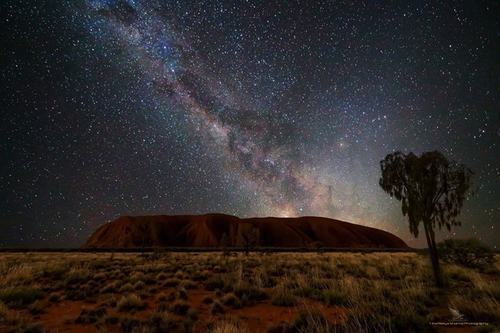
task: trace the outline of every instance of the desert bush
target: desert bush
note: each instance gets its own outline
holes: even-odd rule
[[[471,238],[466,240],[460,239],[449,239],[437,244],[438,252],[441,259],[446,262],[461,265],[470,268],[482,268],[491,265],[494,261],[494,254],[488,246],[476,239]]]
[[[123,333],[131,333],[133,332],[141,327],[141,325],[140,321],[134,318],[130,317],[122,317],[120,320],[120,327]]]
[[[170,276],[166,274],[167,273],[161,272],[156,276],[156,280],[162,281],[167,279]]]
[[[332,289],[328,289],[323,292],[323,300],[327,306],[342,306],[346,307],[350,306],[351,303],[348,297],[343,293],[337,290]]]
[[[108,306],[113,308],[117,306],[117,300],[115,296],[111,296],[106,299],[106,300],[103,304],[103,305]]]
[[[210,309],[211,314],[220,314],[224,313],[224,309],[221,303],[217,300],[216,300],[211,304]]]
[[[37,300],[44,298],[44,293],[40,289],[31,287],[9,287],[0,290],[0,300],[8,306],[11,307],[19,307],[30,304]]]
[[[132,292],[134,290],[134,286],[130,283],[127,283],[120,287],[121,288],[117,291],[119,291],[119,293],[125,293]]]
[[[48,298],[48,301],[51,303],[59,303],[61,298],[60,294],[56,293],[51,293]]]
[[[199,310],[195,308],[189,308],[187,312],[187,317],[192,320],[194,321],[198,320],[199,314]]]
[[[188,294],[185,288],[184,287],[180,287],[178,291],[178,295],[179,299],[184,300],[188,300]]]
[[[100,289],[100,293],[103,294],[110,293],[114,293],[118,290],[119,286],[119,283],[115,282],[111,283],[109,283],[102,288]]]
[[[89,279],[91,274],[90,270],[88,266],[80,266],[82,267],[77,267],[73,268],[68,271],[64,280],[65,285],[73,285],[85,282]]]
[[[313,279],[309,279],[307,283],[308,287],[318,290],[326,290],[330,288],[331,286],[331,281],[323,279],[317,279],[311,278]]]
[[[301,286],[293,290],[293,293],[297,296],[310,298],[315,300],[319,300],[323,298],[322,291],[312,288],[308,286]]]
[[[0,324],[6,318],[7,318],[8,313],[8,309],[6,305],[2,302],[0,300]]]
[[[244,325],[244,323],[236,318],[231,318],[221,321],[217,321],[213,326],[213,328],[209,331],[212,333],[249,333],[249,331],[248,327]]]
[[[149,274],[145,276],[143,282],[147,285],[149,286],[154,285],[158,282],[157,281],[151,274]]]
[[[117,303],[117,308],[119,312],[123,312],[137,309],[138,310],[143,309],[146,307],[146,303],[141,300],[140,297],[135,294],[128,294],[130,295],[123,296]]]
[[[258,301],[268,299],[268,297],[267,293],[263,290],[257,287],[249,285],[238,285],[233,288],[233,292],[238,298],[242,299],[243,295],[247,297],[249,301]]]
[[[64,263],[58,263],[50,262],[41,268],[41,273],[44,278],[49,278],[55,280],[62,280],[63,277],[68,270],[68,266],[67,263],[63,262]]]
[[[41,324],[32,324],[24,328],[20,328],[18,331],[18,332],[23,333],[45,333],[50,332],[44,328]]]
[[[232,306],[240,300],[232,293],[228,293],[221,300],[224,305],[228,306]]]
[[[167,333],[174,332],[174,331],[178,325],[178,320],[174,319],[168,312],[155,310],[151,314],[149,318],[148,325],[152,331],[149,332]]]
[[[210,275],[208,271],[205,270],[201,272],[196,272],[192,274],[191,279],[192,281],[201,282],[205,281],[208,279]]]
[[[264,273],[265,274],[259,274],[258,277],[257,282],[260,282],[259,285],[260,286],[264,288],[274,287],[278,284],[277,283],[276,279],[269,275]]]
[[[98,321],[96,325],[97,326],[101,323],[105,324],[106,325],[115,325],[119,323],[120,319],[120,317],[114,314],[110,315],[107,315],[103,317],[99,320]],[[101,327],[102,325],[102,324],[100,325]]]
[[[146,285],[143,281],[139,281],[135,283],[133,287],[134,290],[145,290],[143,289],[147,286]]]
[[[181,270],[177,270],[179,271],[175,272],[174,277],[180,280],[184,279],[186,278],[186,274]]]
[[[27,264],[18,265],[12,266],[7,270],[7,273],[4,279],[4,284],[7,286],[22,286],[31,284],[34,280],[35,273],[33,267],[31,267]]]
[[[96,309],[91,309],[83,308],[79,315],[75,320],[75,323],[83,324],[94,323],[98,321],[101,318],[105,316],[107,312],[106,308],[101,306],[102,307],[100,307]]]
[[[198,285],[198,284],[190,280],[182,280],[179,284],[179,286],[189,290],[190,289],[197,289]]]
[[[102,272],[95,274],[93,277],[94,280],[97,281],[101,281],[106,279],[107,278],[107,274],[103,272]]]
[[[207,296],[203,298],[202,301],[203,304],[209,304],[213,303],[213,299],[211,297]]]
[[[134,272],[130,277],[130,281],[131,283],[135,283],[139,281],[144,281],[145,277],[144,273],[142,272]]]
[[[285,286],[281,285],[275,289],[275,292],[271,300],[271,304],[276,306],[280,306],[287,307],[295,306],[299,303],[298,302],[294,296],[292,291],[288,289],[287,290]]]
[[[45,312],[46,305],[42,302],[40,300],[36,300],[36,301],[28,305],[27,308],[30,313],[34,315],[37,314],[41,314]]]
[[[206,290],[210,291],[214,291],[216,289],[223,289],[225,286],[225,282],[220,275],[217,275],[210,277],[205,283],[204,285]]]
[[[176,300],[171,306],[169,310],[174,314],[184,316],[190,308],[190,304],[188,302],[181,300]]]
[[[307,309],[299,311],[297,318],[294,323],[291,329],[292,332],[317,333],[326,333],[335,332],[335,328],[326,317],[326,316],[319,311],[310,311]]]
[[[177,278],[168,278],[170,279],[166,279],[163,284],[164,287],[173,287],[178,286],[181,281]]]
[[[65,293],[65,297],[67,300],[78,301],[85,300],[87,296],[86,295],[84,291],[79,289],[68,289],[63,293]]]

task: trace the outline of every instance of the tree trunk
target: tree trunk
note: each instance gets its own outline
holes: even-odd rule
[[[444,286],[443,280],[440,268],[438,255],[437,248],[435,243],[434,234],[431,224],[424,221],[424,228],[430,256],[433,271],[435,282],[437,287],[440,288]]]

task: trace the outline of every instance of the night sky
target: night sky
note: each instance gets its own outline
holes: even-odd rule
[[[245,217],[266,216],[325,216],[386,230],[404,239],[411,246],[425,246],[425,235],[414,240],[398,203],[379,188],[380,161],[395,150],[417,153],[438,150],[450,159],[471,167],[479,194],[465,202],[461,217],[464,226],[437,233],[437,237],[476,237],[500,249],[500,4],[496,1],[224,1],[149,1],[133,0],[1,1],[1,26],[0,246],[47,247],[76,247],[82,245],[96,228],[123,215],[198,214],[217,212]]]

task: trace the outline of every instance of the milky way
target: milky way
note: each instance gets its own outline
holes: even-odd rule
[[[8,158],[2,163],[0,188],[2,197],[0,246],[79,246],[99,225],[123,215],[227,213],[242,217],[315,215],[336,218],[390,231],[416,247],[424,242],[412,239],[399,205],[379,188],[380,160],[396,150],[419,153],[435,149],[475,170],[479,194],[466,202],[462,215],[463,227],[437,234],[439,238],[474,236],[496,247],[500,226],[500,121],[499,6],[493,2],[412,4],[404,3],[371,5],[361,2],[297,2],[286,4],[259,2],[228,3],[176,1],[103,0],[61,2],[32,1],[6,5],[2,74],[3,86],[1,153]]]

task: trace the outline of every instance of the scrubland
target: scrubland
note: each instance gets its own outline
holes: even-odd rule
[[[434,288],[429,258],[413,252],[401,253],[251,253],[248,257],[241,253],[225,256],[221,253],[170,253],[158,251],[152,254],[122,253],[0,253],[0,332],[209,332],[216,333],[249,332],[284,333],[305,332],[455,332],[500,332],[500,255],[496,256],[494,264],[487,269],[474,270],[451,264],[442,264],[446,285],[443,289]],[[449,308],[457,310],[463,317],[464,322],[452,326],[437,326],[437,322],[451,322],[453,318]],[[476,326],[464,325],[468,322],[484,323]]]

